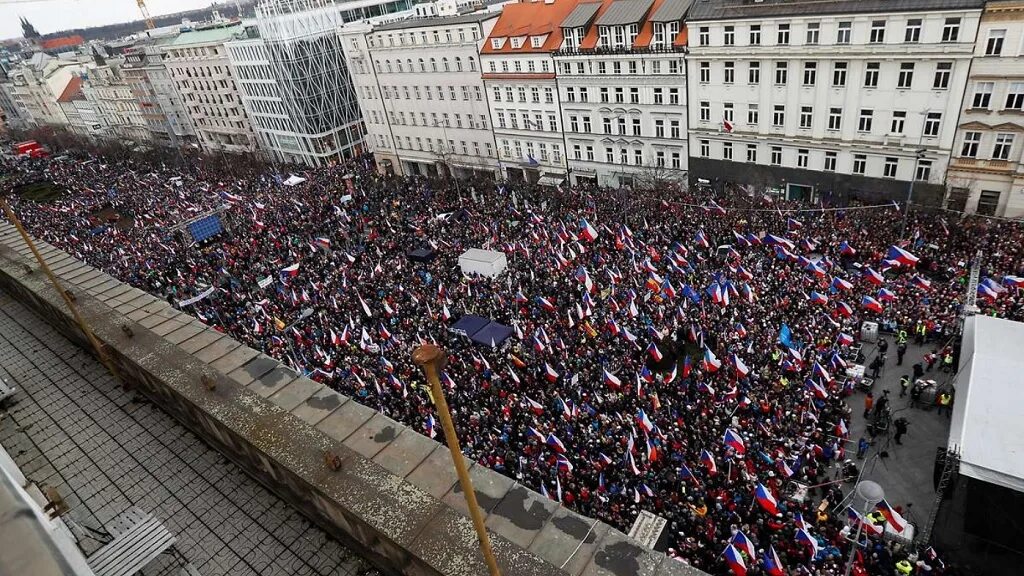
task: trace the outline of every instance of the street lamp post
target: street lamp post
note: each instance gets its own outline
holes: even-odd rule
[[[916,179],[916,175],[917,165],[924,156],[927,151],[923,149],[917,149],[915,155],[916,161],[914,167],[914,173],[911,174],[911,178],[908,186],[908,190],[904,208],[899,237],[903,239],[907,223],[909,212],[909,208],[912,201],[914,186]]]
[[[441,151],[439,154],[445,167],[448,171],[448,175],[455,180],[458,195],[461,200],[461,189],[458,177],[455,175],[448,158],[453,152],[454,146],[448,137],[447,132],[449,121],[446,119],[442,121],[434,121],[434,127],[441,126],[444,139],[444,144],[452,148],[446,155],[444,151],[444,146],[441,147]]]
[[[851,548],[847,563],[845,570],[844,576],[850,576],[863,527],[863,521],[867,521],[867,515],[871,513],[877,504],[884,499],[884,492],[881,486],[874,481],[866,480],[862,480],[856,485],[853,501],[850,505],[853,506],[860,504],[861,512],[863,514],[864,520],[858,523],[856,532],[851,544]]]

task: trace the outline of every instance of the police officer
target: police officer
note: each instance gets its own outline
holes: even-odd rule
[[[897,365],[902,365],[903,359],[907,349],[907,344],[905,340],[898,342],[897,347],[897,354],[898,360]]]
[[[948,418],[951,414],[951,410],[952,396],[948,391],[944,391],[939,394],[938,401],[938,414],[941,415],[944,410]]]
[[[911,378],[909,374],[904,374],[900,380],[900,392],[899,397],[905,397],[907,393],[910,386]]]
[[[901,417],[894,421],[895,433],[894,439],[897,445],[902,445],[901,438],[906,434],[908,426],[908,422],[905,418]]]
[[[896,563],[896,569],[897,573],[901,576],[908,576],[912,573],[913,569],[913,565],[906,557]]]

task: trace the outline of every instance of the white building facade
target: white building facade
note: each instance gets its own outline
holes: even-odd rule
[[[241,32],[241,26],[234,25],[183,33],[163,47],[166,55],[163,61],[176,88],[181,95],[184,107],[197,136],[198,145],[207,152],[249,153],[256,151],[257,142],[248,119],[236,81],[229,61],[225,44]]]
[[[558,26],[576,6],[577,0],[546,0],[506,5],[481,49],[482,76],[493,122],[500,169],[503,178],[553,186],[565,181],[570,172],[565,152],[566,138],[562,123],[562,112],[553,55],[562,45],[562,29]]]
[[[938,203],[944,193],[946,168],[953,144],[983,4],[982,0],[908,0],[896,6],[883,0],[833,0],[809,5],[797,2],[748,3],[742,0],[712,0],[693,3],[688,16],[688,76],[691,171],[721,186],[729,183],[782,193],[794,200],[837,197],[868,199],[900,198],[916,192],[920,200]]]
[[[86,100],[99,117],[102,137],[130,142],[151,142],[153,137],[146,119],[143,115],[141,103],[121,68],[123,62],[119,60],[111,60],[104,65],[95,67],[82,74],[83,81],[82,90]]]
[[[346,26],[341,35],[354,87],[367,127],[366,149],[373,152],[380,167],[398,174],[447,175],[463,177],[478,173],[493,178],[499,170],[492,122],[480,70],[479,47],[498,18],[498,13],[478,13],[448,17],[410,19],[378,26],[359,23]]]
[[[954,149],[948,175],[947,207],[972,213],[1010,217],[1024,216],[1024,1],[1010,0],[988,2],[982,17]]]
[[[554,55],[568,157],[573,184],[585,183],[611,187],[621,186],[640,187],[684,181],[688,167],[687,110],[684,18],[690,0],[665,0],[655,9],[653,0],[607,0],[603,2],[578,4],[561,24],[563,40],[560,48]]]

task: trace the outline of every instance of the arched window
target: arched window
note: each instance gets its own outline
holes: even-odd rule
[[[402,62],[399,58],[397,61],[396,59],[396,68],[399,73],[403,72],[403,66]]]
[[[454,58],[456,71],[462,71],[462,62],[460,57],[456,57]]]
[[[430,58],[430,63],[432,73],[437,71],[437,64],[435,58]]]
[[[474,58],[469,56],[468,61],[468,66],[470,71],[476,71],[476,63]]]
[[[419,71],[421,72],[425,72],[426,70],[424,61],[421,57],[418,60],[419,67]]]
[[[408,72],[412,73],[414,71],[413,62],[410,58],[407,61],[407,68]]]
[[[386,72],[390,73],[392,72],[392,68],[390,60],[385,60],[385,64]]]
[[[443,68],[446,72],[450,71],[450,68],[449,63],[447,57],[443,57],[442,60]]]

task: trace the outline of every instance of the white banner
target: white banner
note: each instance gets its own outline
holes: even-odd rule
[[[193,304],[209,296],[216,289],[212,286],[211,286],[200,294],[192,298],[183,301],[179,301],[178,306],[180,308]]]
[[[261,289],[265,288],[270,285],[274,281],[273,276],[268,276],[258,281],[258,287]]]

